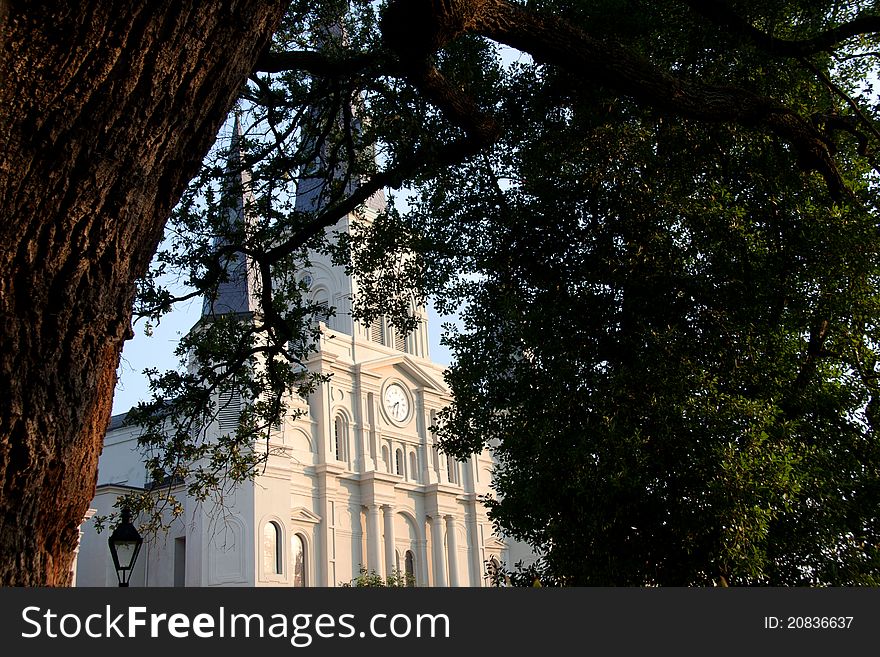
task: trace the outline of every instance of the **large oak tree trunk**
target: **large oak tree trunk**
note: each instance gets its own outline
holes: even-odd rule
[[[67,585],[78,527],[94,494],[97,460],[109,417],[121,346],[130,333],[129,322],[135,279],[143,274],[158,243],[167,215],[200,163],[238,91],[280,18],[284,3],[278,0],[169,1],[142,3],[99,1],[40,6],[0,0],[0,202],[4,219],[0,220],[0,585]]]

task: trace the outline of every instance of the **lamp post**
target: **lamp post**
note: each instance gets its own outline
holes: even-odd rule
[[[109,547],[120,587],[128,587],[130,578],[143,541],[137,530],[131,522],[130,513],[126,507],[121,510],[121,519],[108,540]]]

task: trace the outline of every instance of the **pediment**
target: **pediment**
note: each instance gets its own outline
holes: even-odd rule
[[[507,544],[495,536],[492,536],[485,541],[484,547],[487,551],[494,552],[500,552],[507,548]]]
[[[396,354],[391,356],[384,357],[359,364],[356,369],[363,374],[369,373],[381,376],[381,370],[395,369],[401,375],[405,376],[418,385],[441,394],[447,394],[448,390],[439,371],[435,372],[423,367],[406,354]]]
[[[322,518],[304,507],[297,507],[291,510],[291,520],[294,521],[304,522],[314,524],[319,524]]]

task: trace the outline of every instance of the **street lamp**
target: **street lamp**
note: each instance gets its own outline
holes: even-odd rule
[[[143,539],[131,522],[130,513],[127,508],[123,508],[121,514],[121,520],[109,538],[108,542],[119,584],[119,587],[128,587],[131,574],[142,544]]]

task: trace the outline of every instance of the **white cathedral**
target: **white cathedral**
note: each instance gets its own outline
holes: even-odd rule
[[[385,320],[366,326],[351,318],[351,300],[358,290],[358,279],[316,252],[307,271],[300,272],[313,301],[336,307],[336,314],[323,322],[319,347],[306,363],[310,371],[332,376],[307,399],[295,398],[289,404],[306,412],[271,431],[269,461],[259,476],[239,486],[219,507],[188,498],[182,485],[177,492],[186,507],[167,533],[145,540],[131,579],[131,586],[331,587],[351,582],[363,568],[381,575],[404,574],[416,586],[488,586],[485,563],[493,559],[508,563],[527,551],[495,536],[480,499],[490,492],[492,461],[487,452],[461,462],[439,452],[431,431],[437,413],[451,401],[441,367],[429,359],[426,317],[412,334],[400,337]],[[110,513],[118,496],[147,486],[145,466],[137,445],[138,427],[125,425],[122,415],[112,417],[99,463],[98,484],[89,515]],[[82,536],[74,575],[76,586],[117,586],[117,579],[107,546],[108,531],[98,534],[88,518],[81,527]],[[205,304],[204,313],[253,311],[254,283],[245,269],[221,287],[218,298]],[[363,211],[368,220],[385,207],[384,194],[372,196]],[[296,205],[306,209],[315,203],[315,191],[301,190]],[[228,432],[238,418],[227,412],[212,430]],[[244,193],[235,212],[242,218],[247,204],[249,176],[242,172]],[[345,217],[334,229],[348,231],[352,217]],[[232,161],[240,129],[237,122],[233,134]]]

